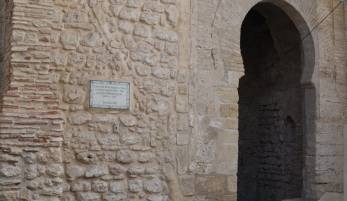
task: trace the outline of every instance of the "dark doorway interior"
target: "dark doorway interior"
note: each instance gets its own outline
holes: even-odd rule
[[[238,178],[238,201],[277,201],[290,198],[300,198],[302,193],[303,179],[303,136],[302,113],[302,97],[300,84],[301,72],[301,49],[299,45],[277,63],[275,62],[300,41],[300,35],[293,22],[280,8],[269,3],[263,3],[255,6],[247,15],[243,23],[241,33],[241,51],[245,68],[245,76],[240,79],[239,98],[239,155]],[[273,67],[269,67],[276,63]]]

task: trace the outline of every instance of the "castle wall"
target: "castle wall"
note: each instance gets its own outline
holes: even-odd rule
[[[257,1],[151,0],[7,0],[5,12],[4,2],[0,2],[0,45],[1,59],[2,107],[0,118],[1,155],[0,160],[1,187],[0,200],[84,200],[150,200],[154,201],[179,200],[235,200],[237,195],[238,141],[238,80],[245,74],[240,49],[240,32],[243,19]],[[313,93],[310,87],[305,91],[304,102],[309,110],[305,111],[307,147],[304,167],[310,170],[304,183],[305,195],[312,200],[320,197],[326,192],[342,192],[343,181],[342,138],[342,127],[344,122],[345,88],[345,21],[342,5],[313,35],[314,48],[304,41],[303,48],[305,56],[302,85],[316,87]],[[116,81],[130,83],[130,110],[91,109],[89,103],[90,80]],[[336,5],[337,1],[308,1],[302,2],[287,0],[294,10],[279,6],[291,17],[301,35],[307,34],[307,27],[311,29]],[[114,132],[114,124],[119,125],[119,132]],[[300,12],[301,19],[294,11]]]

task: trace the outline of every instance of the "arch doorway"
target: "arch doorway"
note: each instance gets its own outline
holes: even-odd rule
[[[304,98],[301,83],[304,61],[304,54],[302,45],[294,46],[300,42],[301,35],[294,23],[283,10],[271,3],[261,3],[254,6],[248,13],[243,22],[241,30],[241,52],[245,69],[245,76],[240,79],[239,86],[239,143],[238,176],[238,201],[281,201],[282,199],[303,198],[304,172],[304,140],[305,127],[303,102]]]

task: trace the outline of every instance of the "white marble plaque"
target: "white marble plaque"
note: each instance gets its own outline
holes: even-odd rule
[[[91,80],[90,83],[90,108],[99,108],[116,109],[120,109],[129,110],[130,106],[130,83],[121,82],[103,81]]]

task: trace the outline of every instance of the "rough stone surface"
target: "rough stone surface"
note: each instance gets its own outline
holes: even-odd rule
[[[263,201],[297,197],[309,201],[316,201],[337,194],[341,196],[344,190],[344,131],[346,115],[346,50],[345,11],[342,3],[334,9],[338,2],[319,0],[253,1],[231,0],[226,1],[144,0],[0,0],[0,89],[1,104],[0,123],[1,148],[0,161],[1,187],[0,200],[96,201],[135,200],[161,201],[178,200],[208,201],[255,200]],[[130,83],[130,109],[90,108],[90,80],[112,81]],[[99,96],[118,96],[125,89],[113,89],[108,95],[100,91]],[[316,30],[307,35],[333,8],[334,10]],[[118,99],[112,103],[124,104]]]

